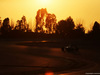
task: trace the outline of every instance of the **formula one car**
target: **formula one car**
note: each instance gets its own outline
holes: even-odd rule
[[[62,51],[64,52],[68,51],[66,52],[78,52],[79,50],[77,46],[73,45],[67,45],[63,47],[62,46]]]

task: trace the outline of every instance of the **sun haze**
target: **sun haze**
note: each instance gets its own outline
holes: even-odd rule
[[[49,0],[37,0],[37,2],[41,5],[46,5],[51,1]]]
[[[65,19],[70,16],[74,19],[75,23],[82,22],[86,28],[87,29],[91,28],[90,27],[90,23],[91,24],[95,23],[93,22],[96,21],[100,22],[100,5],[99,7],[100,3],[100,0],[0,0],[0,16],[2,20],[7,17],[9,17],[9,18],[14,20],[15,21],[19,19],[21,19],[22,16],[25,15],[27,19],[27,21],[30,21],[32,18],[33,23],[35,21],[35,17],[38,10],[39,9],[43,8],[47,8],[47,11],[50,13],[54,13],[56,16],[58,21],[62,19]],[[31,24],[33,24],[32,22]]]

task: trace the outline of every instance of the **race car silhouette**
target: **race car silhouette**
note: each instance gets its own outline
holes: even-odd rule
[[[79,50],[79,48],[77,46],[73,45],[67,45],[63,47],[62,46],[62,51],[64,52],[68,51],[66,52],[78,52]]]

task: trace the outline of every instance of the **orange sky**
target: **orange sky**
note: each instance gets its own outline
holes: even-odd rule
[[[56,16],[58,21],[62,19],[65,19],[70,16],[74,19],[75,23],[83,23],[87,30],[88,28],[89,30],[90,26],[95,22],[93,21],[97,21],[100,22],[100,0],[0,0],[0,16],[2,20],[7,17],[8,17],[14,21],[14,22],[19,19],[21,19],[21,18],[24,14],[27,18],[28,23],[29,22],[33,21],[33,22],[35,21],[35,17],[37,10],[43,8],[47,8],[47,11],[50,13],[54,13]]]

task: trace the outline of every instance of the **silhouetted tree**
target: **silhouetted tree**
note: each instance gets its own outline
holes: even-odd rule
[[[1,16],[0,18],[0,35],[2,34],[1,31],[2,23]]]
[[[84,38],[85,34],[85,29],[82,24],[78,24],[75,29],[74,32],[73,36],[75,37],[73,38]]]
[[[14,30],[18,30],[23,32],[27,32],[30,31],[29,26],[29,24],[27,24],[26,17],[24,16],[20,19],[22,20],[17,20],[17,23]]]
[[[11,26],[9,24],[9,18],[5,18],[3,21],[3,26],[1,27],[1,31],[2,33],[6,33],[11,31]]]
[[[41,8],[43,9],[39,9],[37,12],[36,19],[36,31],[35,29],[36,32],[47,33],[55,33],[56,27],[56,18],[55,14],[52,14],[48,13],[46,7],[45,9]]]
[[[73,30],[75,26],[73,19],[70,17],[69,16],[66,20],[62,20],[58,22],[57,28],[57,32],[61,34],[66,35],[71,34],[71,33]]]
[[[91,39],[100,39],[100,25],[96,20],[91,31],[89,31],[89,33],[87,35],[88,38]]]
[[[24,15],[21,20],[22,20],[22,24],[26,26],[27,25],[26,18]]]
[[[14,23],[12,19],[11,22],[11,29],[14,30]]]
[[[43,9],[39,9],[37,12],[36,19],[36,27],[35,31],[38,32],[44,32],[43,29],[44,24],[45,26],[45,22],[47,13],[46,7],[45,9],[41,8]],[[45,28],[46,27],[44,27],[44,28]]]
[[[23,30],[24,28],[22,24],[22,20],[17,20],[17,23],[14,30],[24,31]]]
[[[85,33],[85,29],[82,24],[78,24],[76,27],[76,31],[77,30],[82,33]]]
[[[94,32],[98,32],[100,29],[100,25],[97,21],[94,23],[93,30]]]
[[[75,25],[73,20],[70,16],[66,19],[67,27],[67,31],[70,32],[74,29]]]
[[[57,26],[56,21],[57,21],[56,18],[55,14],[48,14],[46,18],[46,27],[48,31],[46,32],[51,33],[55,33],[56,29],[56,24]]]
[[[0,16],[0,29],[2,25],[2,21]]]
[[[57,28],[57,32],[60,34],[65,34],[66,32],[67,27],[66,22],[65,20],[62,20],[58,22]]]

